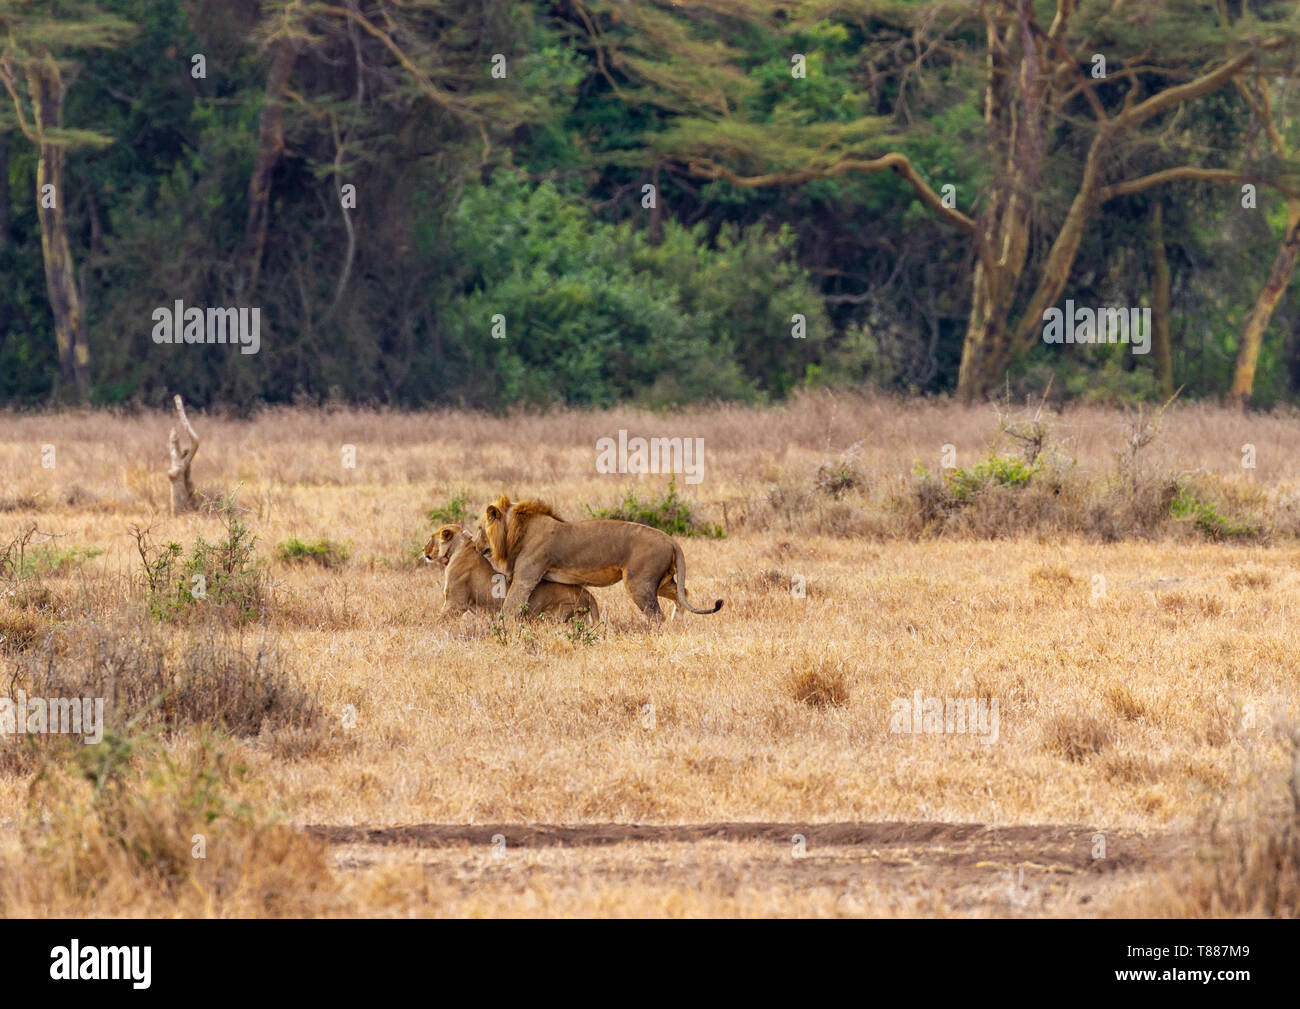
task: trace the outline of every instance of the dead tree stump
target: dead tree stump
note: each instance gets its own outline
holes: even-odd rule
[[[173,427],[170,432],[169,441],[171,464],[167,474],[171,484],[171,506],[173,515],[196,509],[199,503],[191,475],[191,464],[199,445],[199,438],[188,420],[180,395],[174,395],[174,405],[181,424],[189,437],[190,445],[184,448],[180,447],[177,430]]]

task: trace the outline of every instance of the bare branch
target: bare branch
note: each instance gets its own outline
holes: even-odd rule
[[[1271,188],[1291,198],[1300,198],[1300,191],[1280,184],[1257,173],[1241,172],[1223,169],[1211,169],[1192,166],[1180,166],[1175,168],[1167,169],[1131,180],[1104,187],[1098,190],[1097,200],[1099,204],[1120,196],[1131,195],[1146,190],[1162,183],[1184,179],[1227,184],[1242,182],[1251,182]]]

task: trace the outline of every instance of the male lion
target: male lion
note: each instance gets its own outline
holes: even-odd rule
[[[502,594],[493,594],[493,568],[479,551],[487,546],[481,536],[476,544],[470,532],[458,524],[447,524],[437,529],[424,549],[425,561],[432,563],[435,559],[445,567],[443,614],[452,616],[459,615],[474,606],[501,610],[504,600]],[[599,621],[599,608],[593,595],[583,587],[546,581],[537,585],[528,598],[528,616],[547,616],[566,621],[570,620],[586,611],[586,619],[592,622]]]
[[[513,503],[504,495],[486,507],[480,532],[490,545],[492,565],[511,580],[505,603],[507,621],[542,578],[569,585],[608,586],[622,580],[637,606],[653,621],[663,620],[658,597],[675,601],[679,607],[698,614],[716,613],[724,604],[720,598],[711,609],[696,609],[686,599],[683,550],[669,535],[651,527],[627,521],[600,519],[565,522],[542,502],[532,500]]]

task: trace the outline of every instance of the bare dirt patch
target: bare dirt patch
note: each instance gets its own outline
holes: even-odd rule
[[[305,829],[333,845],[337,868],[356,879],[388,891],[404,886],[409,914],[589,915],[615,913],[630,915],[817,915],[1085,916],[1102,912],[1120,892],[1149,881],[1183,854],[1185,843],[1178,835],[1107,834],[1105,858],[1093,858],[1096,831],[1078,826],[1004,826],[934,822],[851,822],[823,824],[718,822],[695,824],[426,824],[395,826],[313,826]]]

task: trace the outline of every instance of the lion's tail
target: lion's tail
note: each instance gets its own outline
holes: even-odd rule
[[[723,607],[723,599],[716,600],[712,609],[698,609],[691,605],[686,598],[684,564],[684,556],[680,545],[674,539],[673,544],[675,556],[677,595],[679,605],[693,613],[700,614],[709,614],[718,612]]]

